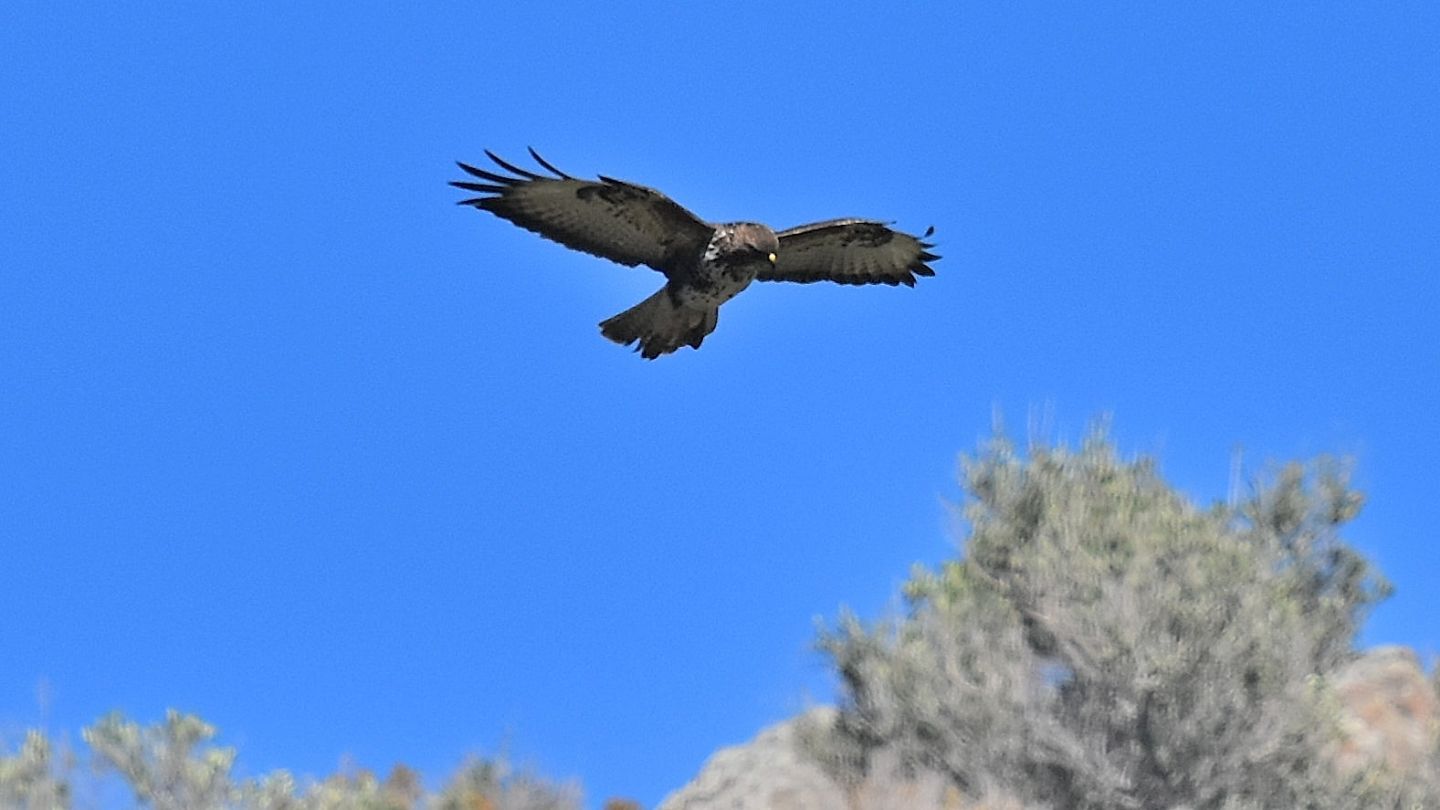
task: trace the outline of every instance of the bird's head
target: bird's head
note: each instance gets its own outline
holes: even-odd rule
[[[730,237],[724,248],[733,261],[744,263],[763,262],[773,265],[776,261],[779,248],[778,238],[771,228],[763,224],[742,222],[730,224]]]

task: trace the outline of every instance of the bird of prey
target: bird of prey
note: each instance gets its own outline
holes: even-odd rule
[[[480,195],[459,202],[489,212],[561,245],[629,266],[645,265],[666,275],[666,284],[643,302],[599,324],[604,337],[623,345],[635,344],[642,357],[650,360],[686,345],[697,348],[716,327],[719,307],[746,288],[753,280],[914,286],[917,276],[934,276],[927,263],[939,258],[924,239],[933,234],[933,226],[919,237],[891,229],[884,222],[854,218],[828,220],[777,231],[754,222],[708,223],[656,190],[601,175],[594,181],[575,178],[557,169],[531,148],[530,155],[551,177],[518,167],[484,150],[503,174],[460,163],[459,168],[480,181],[451,181],[451,185]]]

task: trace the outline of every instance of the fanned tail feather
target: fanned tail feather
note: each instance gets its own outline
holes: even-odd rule
[[[662,288],[639,304],[600,323],[602,334],[607,338],[624,346],[638,341],[637,349],[645,359],[652,359],[672,352],[685,345],[698,348],[705,337],[715,329],[718,321],[718,308],[699,310],[677,304],[666,288]]]

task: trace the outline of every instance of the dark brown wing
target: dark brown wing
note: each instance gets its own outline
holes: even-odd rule
[[[581,180],[562,173],[531,149],[530,155],[554,177],[545,176],[514,166],[486,150],[485,154],[508,175],[484,170],[459,162],[460,169],[485,182],[453,181],[450,185],[482,195],[459,202],[487,211],[564,246],[630,266],[644,264],[667,274],[698,259],[714,229],[666,196],[652,189],[601,176],[597,181]]]
[[[822,280],[846,284],[881,284],[914,286],[917,276],[934,276],[934,271],[926,263],[941,258],[929,252],[933,245],[922,240],[933,234],[933,226],[920,237],[893,230],[882,222],[859,219],[840,219],[799,226],[778,233],[779,249],[774,267],[758,273],[758,280],[808,283]]]

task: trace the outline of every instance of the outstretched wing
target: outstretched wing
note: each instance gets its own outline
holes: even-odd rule
[[[459,163],[461,169],[484,182],[452,181],[450,185],[482,195],[459,202],[489,212],[562,245],[630,266],[644,264],[669,275],[687,260],[694,261],[704,249],[714,228],[656,190],[602,176],[596,181],[581,180],[562,173],[532,149],[529,154],[554,177],[545,176],[514,166],[486,150],[486,154],[506,175]]]
[[[915,286],[916,276],[934,276],[934,271],[926,263],[941,258],[929,252],[933,245],[922,240],[933,234],[933,226],[920,237],[893,230],[882,222],[859,219],[839,219],[794,227],[777,233],[780,248],[773,268],[764,269],[757,275],[758,280],[808,283],[822,280],[846,284],[879,284]]]

